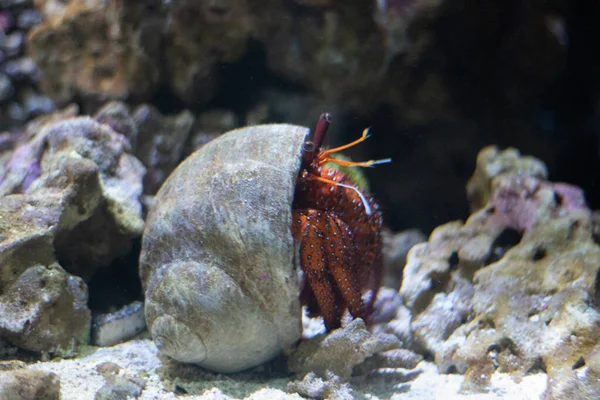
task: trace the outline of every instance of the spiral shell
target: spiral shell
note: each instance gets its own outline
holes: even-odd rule
[[[308,133],[308,128],[284,124],[272,124],[242,128],[227,133],[212,141],[186,159],[169,177],[157,194],[155,204],[148,217],[143,239],[140,263],[140,273],[146,296],[145,311],[148,327],[157,346],[162,353],[182,362],[193,363],[218,372],[235,372],[263,363],[294,344],[301,336],[301,311],[297,273],[297,252],[291,232],[294,189],[301,162],[302,145]]]

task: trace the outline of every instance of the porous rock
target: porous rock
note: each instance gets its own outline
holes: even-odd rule
[[[255,36],[265,44],[269,68],[273,71],[308,87],[319,97],[346,104],[359,104],[363,107],[370,107],[380,93],[373,89],[383,82],[388,67],[389,53],[382,34],[372,17],[372,5],[365,2],[356,2],[351,5],[337,2],[333,6],[320,9],[316,12],[300,12],[295,8],[286,6],[285,2],[272,2],[271,6],[264,9],[260,16],[264,22],[257,26]]]
[[[78,95],[85,103],[98,104],[103,101],[130,97],[143,99],[155,89],[159,79],[159,68],[155,61],[162,31],[155,21],[155,12],[149,11],[150,7],[140,3],[128,7],[123,3],[112,3],[108,5],[102,1],[73,0],[59,4],[54,1],[38,0],[36,4],[44,16],[44,22],[33,28],[28,34],[28,52],[42,71],[41,88],[60,105],[64,105]]]
[[[313,372],[322,378],[331,379],[331,373],[345,381],[349,380],[354,367],[362,363],[368,358],[375,354],[399,347],[399,341],[391,335],[373,335],[367,330],[363,320],[358,318],[343,327],[328,334],[323,334],[302,342],[290,356],[288,363],[289,369],[300,376]]]
[[[43,352],[48,351],[67,355],[72,354],[78,343],[88,343],[89,337],[90,313],[87,307],[87,287],[80,278],[70,275],[55,263],[47,267],[41,265],[30,267],[20,274],[15,282],[0,295],[0,334],[16,346],[30,350]]]
[[[194,121],[194,117],[188,110],[173,116],[164,116],[154,107],[150,105],[141,105],[134,111],[133,116],[138,132],[135,150],[135,155],[143,162],[147,169],[147,173],[144,179],[144,192],[148,194],[155,194],[167,177],[181,161],[183,150]]]
[[[90,315],[87,305],[87,287],[82,279],[89,279],[99,267],[107,265],[114,259],[130,250],[132,239],[141,235],[143,223],[139,198],[142,192],[143,166],[130,152],[128,141],[109,127],[88,117],[75,117],[57,120],[53,117],[45,117],[31,123],[25,134],[26,141],[18,143],[4,167],[4,173],[0,181],[0,291],[0,302],[3,308],[0,336],[23,348],[36,351],[71,351],[76,343],[86,343],[89,339]]]
[[[308,372],[302,380],[290,382],[287,387],[288,392],[297,393],[309,398],[316,399],[349,400],[354,399],[353,393],[349,383],[345,382],[339,377],[330,372],[327,375],[327,379],[322,378],[313,372]]]
[[[409,253],[400,294],[413,316],[411,327],[415,348],[432,353],[441,371],[465,373],[467,377],[463,387],[470,390],[479,390],[489,384],[489,377],[495,371],[511,373],[517,379],[532,371],[543,370],[548,373],[550,398],[562,398],[552,393],[566,393],[575,386],[583,392],[600,393],[600,385],[585,374],[575,372],[589,359],[594,360],[600,331],[600,314],[593,304],[596,294],[596,281],[600,266],[600,248],[593,240],[591,215],[580,189],[566,184],[549,182],[510,168],[492,179],[490,200],[464,223],[457,221],[438,227],[431,235],[428,242],[414,246]],[[536,175],[544,171],[539,165],[532,169]]]
[[[491,199],[492,193],[492,182],[495,177],[504,174],[513,174],[523,176],[529,176],[544,180],[548,178],[547,166],[544,163],[532,156],[522,156],[518,149],[510,148],[502,150],[495,146],[487,146],[478,153],[475,171],[467,183],[467,196],[472,212],[476,211],[482,208]]]
[[[165,11],[171,20],[167,25],[166,34],[168,38],[164,56],[166,72],[171,89],[182,99],[189,104],[206,102],[212,97],[218,88],[219,76],[217,66],[219,62],[230,63],[239,59],[245,53],[248,41],[255,26],[260,23],[253,14],[252,6],[245,0],[219,1],[200,3],[193,0],[170,2]],[[270,8],[268,2],[260,5],[259,9]]]
[[[42,71],[41,82],[45,92],[62,105],[78,96],[86,104],[130,98],[147,102],[159,88],[165,88],[189,105],[206,104],[216,93],[221,80],[220,63],[234,63],[242,58],[252,41],[260,42],[266,50],[268,66],[272,71],[309,88],[318,96],[342,103],[371,107],[380,99],[391,59],[411,46],[407,33],[425,9],[437,7],[439,0],[423,0],[383,3],[378,8],[368,2],[356,2],[351,5],[329,1],[330,6],[310,8],[280,0],[260,1],[260,6],[244,0],[201,2],[186,0],[171,2],[114,3],[108,8],[103,1],[72,0],[65,2],[38,0],[36,4],[44,18],[43,22],[31,30],[28,36],[29,52]]]
[[[113,101],[106,104],[95,114],[94,119],[101,123],[109,126],[115,131],[125,136],[131,145],[131,152],[144,164],[146,171],[144,178],[144,192],[153,196],[167,177],[183,158],[185,144],[195,120],[194,116],[186,110],[172,116],[163,115],[153,105],[143,104],[130,111],[129,107],[125,103],[118,101]]]
[[[9,371],[0,371],[0,399],[21,400],[32,400],[39,399],[56,400],[60,399],[60,381],[57,375],[53,373],[35,370],[30,370],[23,368]]]
[[[176,96],[190,104],[204,103],[213,96],[218,86],[217,62],[234,62],[243,55],[253,26],[248,5],[243,1],[199,3],[194,1],[160,2],[161,1],[112,3],[108,7],[104,1],[72,0],[58,4],[54,1],[38,0],[36,5],[44,17],[44,22],[32,29],[28,36],[28,51],[42,71],[41,86],[61,106],[79,96],[85,104],[93,107],[107,100],[135,99],[139,101],[148,101],[162,83],[171,90]]]
[[[54,247],[61,263],[68,271],[88,279],[98,266],[109,264],[112,259],[129,251],[132,238],[141,235],[143,223],[139,198],[142,190],[142,180],[145,170],[141,163],[131,154],[128,141],[109,127],[88,117],[78,117],[47,124],[29,141],[15,150],[0,185],[0,196],[15,196],[12,201],[34,203],[36,209],[31,211],[46,224],[45,228],[51,232]],[[43,201],[52,197],[52,202]]]

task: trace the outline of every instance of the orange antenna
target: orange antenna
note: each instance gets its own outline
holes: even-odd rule
[[[305,142],[303,157],[303,165],[310,165],[316,156],[318,165],[322,166],[327,163],[333,163],[345,167],[371,167],[375,165],[392,162],[391,158],[361,162],[356,162],[336,159],[330,155],[354,146],[366,140],[369,136],[370,128],[364,129],[360,138],[350,143],[332,149],[322,150],[320,148],[331,121],[331,116],[327,113],[323,113],[320,117],[312,140]],[[311,179],[336,186],[339,186],[356,192],[364,206],[366,214],[370,216],[373,212],[367,199],[360,189],[354,186],[334,181],[318,176],[308,175],[308,179]]]
[[[367,128],[363,130],[362,137],[350,143],[331,149],[320,151],[318,155],[318,161],[320,165],[323,165],[330,162],[342,166],[347,167],[351,166],[362,167],[371,167],[375,165],[392,162],[391,158],[382,159],[378,160],[371,160],[364,162],[356,162],[341,160],[331,157],[332,154],[339,152],[346,149],[354,146],[364,141],[370,137],[369,132],[371,128]]]

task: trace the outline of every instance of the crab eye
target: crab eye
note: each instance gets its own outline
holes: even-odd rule
[[[303,148],[302,148],[304,152],[312,153],[315,149],[315,145],[314,142],[310,141],[307,141],[303,143]]]

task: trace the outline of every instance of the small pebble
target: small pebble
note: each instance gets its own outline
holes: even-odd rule
[[[41,74],[34,61],[25,55],[27,44],[27,32],[43,21],[43,15],[34,7],[33,0],[0,0],[0,131],[13,131],[22,129],[23,124],[31,118],[51,112],[55,109],[53,102],[46,96],[40,95],[38,84],[40,80]],[[0,142],[0,147],[4,146]]]
[[[33,82],[37,81],[39,73],[38,69],[36,65],[31,58],[27,57],[22,57],[17,59],[6,62],[2,67],[3,72],[8,75],[11,80],[16,81],[28,81]]]
[[[29,30],[34,26],[42,22],[42,15],[37,11],[32,9],[28,9],[23,11],[18,15],[17,20],[17,27],[24,30]]]
[[[4,74],[0,73],[0,103],[3,103],[11,99],[14,93],[14,89],[12,84],[9,78]]]
[[[8,35],[4,38],[3,42],[0,42],[1,45],[6,57],[9,58],[15,57],[21,54],[24,48],[25,42],[25,38],[23,32],[17,31]]]
[[[140,397],[145,386],[145,384],[142,380],[134,378],[129,378],[121,376],[118,376],[113,379],[109,379],[96,393],[95,400],[117,400],[136,399]]]
[[[98,364],[95,369],[98,373],[106,378],[109,377],[118,375],[118,374],[122,368],[117,364],[112,362],[105,362]]]
[[[8,114],[9,118],[14,121],[25,121],[26,119],[26,113],[22,105],[18,103],[14,102],[12,102],[7,106]]]
[[[0,12],[0,43],[1,43],[4,37],[4,33],[9,31],[12,27],[14,22],[12,17],[9,13],[1,11]]]
[[[38,94],[32,91],[28,91],[23,97],[23,104],[26,115],[30,118],[49,113],[55,110],[55,106],[51,99],[46,96]]]
[[[99,346],[111,346],[125,341],[130,339],[141,332],[146,328],[143,303],[139,301],[135,301],[119,310],[117,312],[99,315],[93,318],[92,335],[92,344]]]

